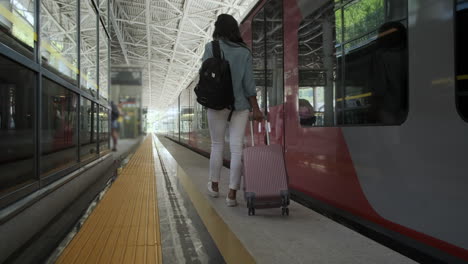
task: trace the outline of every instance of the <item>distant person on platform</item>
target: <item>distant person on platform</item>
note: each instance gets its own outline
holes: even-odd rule
[[[118,120],[120,116],[120,112],[118,107],[112,100],[111,103],[111,124],[112,132],[113,146],[112,151],[117,151],[118,132],[120,125],[119,127],[119,122]]]

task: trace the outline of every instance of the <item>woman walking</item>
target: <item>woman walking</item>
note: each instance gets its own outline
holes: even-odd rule
[[[229,140],[231,155],[229,192],[226,198],[226,202],[228,206],[237,206],[236,193],[240,187],[242,164],[242,159],[243,141],[246,127],[249,117],[249,110],[252,109],[253,119],[260,121],[264,118],[259,108],[256,97],[256,90],[252,67],[252,55],[249,49],[242,39],[237,21],[231,15],[223,14],[217,18],[213,35],[214,40],[219,40],[222,56],[229,62],[232,80],[233,89],[235,100],[235,109],[229,122],[227,121],[231,111],[227,109],[221,110],[208,109],[207,115],[211,141],[211,150],[208,189],[209,194],[213,197],[219,197],[219,188],[218,186],[223,159],[224,141],[226,129],[229,126]],[[203,57],[203,61],[213,57],[212,43],[208,43],[205,48],[205,52]]]

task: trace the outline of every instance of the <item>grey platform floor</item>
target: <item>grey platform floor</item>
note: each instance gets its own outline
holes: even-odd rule
[[[256,216],[248,217],[245,203],[241,191],[238,195],[239,207],[229,208],[224,203],[228,187],[229,169],[223,167],[220,185],[220,198],[214,199],[209,199],[210,204],[222,218],[254,258],[257,263],[315,263],[380,263],[415,263],[414,261],[360,234],[294,202],[290,206],[290,217],[282,217],[279,209],[258,210]],[[200,192],[205,192],[209,165],[208,159],[173,142],[163,137],[158,137],[161,142],[179,165],[191,179]]]

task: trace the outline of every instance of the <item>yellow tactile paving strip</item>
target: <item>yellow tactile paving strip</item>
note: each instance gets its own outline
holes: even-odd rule
[[[122,171],[120,175],[99,203],[78,233],[73,239],[56,262],[69,264],[76,263],[162,263],[161,241],[160,235],[155,176],[151,137],[148,137],[140,147]]]

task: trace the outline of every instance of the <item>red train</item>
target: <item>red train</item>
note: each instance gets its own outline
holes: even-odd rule
[[[243,38],[252,49],[258,97],[271,122],[271,141],[283,145],[290,186],[295,199],[337,218],[382,242],[389,238],[398,250],[405,253],[418,252],[412,257],[423,262],[436,261],[455,263],[468,261],[468,163],[465,155],[468,148],[468,53],[464,49],[468,43],[467,34],[462,33],[463,26],[468,26],[468,1],[464,0],[353,0],[270,0],[260,2],[242,23]],[[210,146],[206,112],[196,101],[193,91],[194,81],[172,106],[159,129],[172,138],[200,151],[209,152]],[[264,141],[264,127],[254,135],[258,144]],[[225,159],[230,159],[227,149]]]

